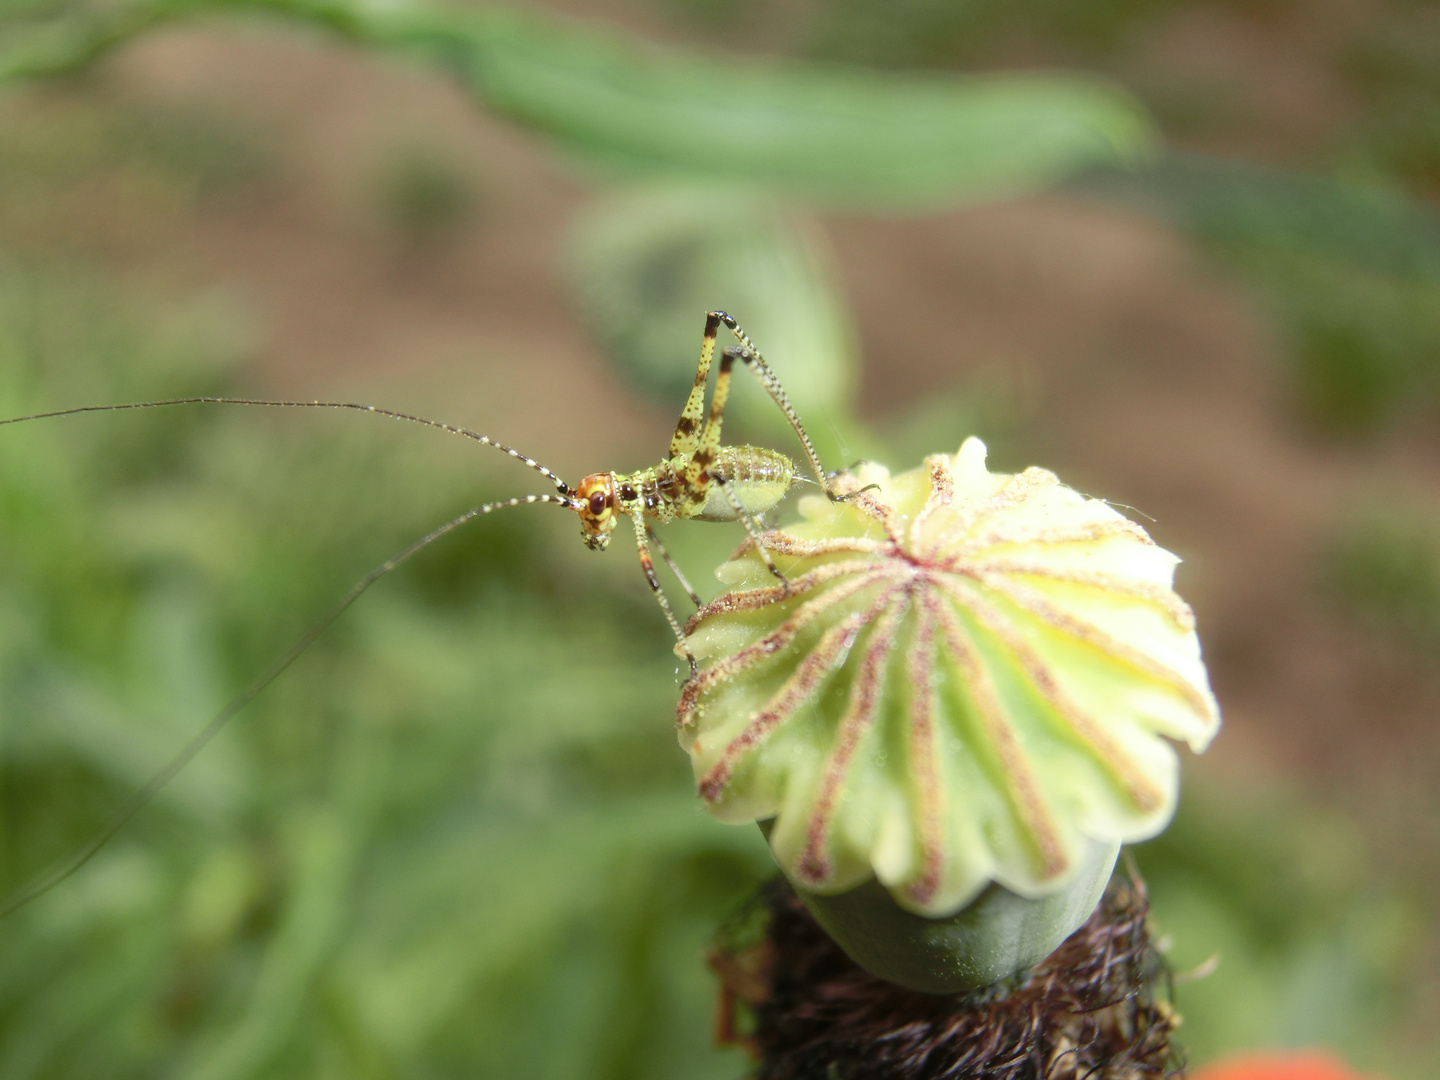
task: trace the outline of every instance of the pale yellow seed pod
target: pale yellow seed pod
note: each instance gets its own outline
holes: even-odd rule
[[[1170,738],[1202,751],[1220,726],[1189,608],[1170,588],[1177,559],[1106,503],[1082,496],[1039,468],[1011,476],[987,471],[984,444],[972,437],[953,455],[933,455],[921,469],[895,476],[871,464],[841,478],[845,502],[813,496],[801,501],[802,523],[766,535],[765,543],[789,582],[779,587],[749,544],[718,572],[733,589],[699,611],[688,628],[688,645],[703,667],[682,693],[678,728],[708,810],[726,822],[764,821],[775,858],[793,883],[815,897],[844,893],[875,877],[905,911],[931,919],[955,916],[993,882],[1022,899],[1097,894],[1120,843],[1152,837],[1169,823],[1178,794],[1178,762]]]

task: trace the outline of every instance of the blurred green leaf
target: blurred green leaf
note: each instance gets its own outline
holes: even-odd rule
[[[1433,196],[1440,188],[1440,32],[1440,14],[1432,3],[1392,5],[1381,19],[1366,22],[1346,44],[1339,59],[1341,70],[1352,90],[1368,108],[1352,116],[1346,158],[1397,177],[1418,193]]]
[[[1403,514],[1392,507],[1384,512],[1371,512],[1350,523],[1327,545],[1322,557],[1323,584],[1339,603],[1370,626],[1405,636],[1427,653],[1440,638],[1440,539],[1435,512]]]
[[[1152,167],[1134,174],[1098,174],[1089,182],[1093,189],[1123,193],[1129,200],[1163,209],[1210,240],[1240,253],[1273,250],[1300,251],[1314,258],[1337,259],[1374,272],[1440,280],[1440,217],[1432,208],[1391,192],[1318,175],[1282,172],[1240,162],[1172,153]]]
[[[879,429],[887,451],[879,460],[912,466],[939,448],[957,447],[972,434],[984,440],[991,460],[999,468],[1019,470],[1030,451],[1028,425],[1037,420],[1037,374],[1022,362],[1008,361],[982,367],[966,374],[957,388],[931,394],[917,404],[887,416]]]
[[[976,57],[1015,41],[1041,39],[1069,46],[1069,50],[1093,53],[1133,32],[1138,25],[1162,16],[1175,6],[1172,0],[1092,0],[1079,4],[1064,0],[896,0],[881,5],[861,0],[831,0],[817,6],[805,36],[808,53],[885,66],[944,66]],[[1256,6],[1271,6],[1284,0],[1249,0]],[[695,2],[691,0],[668,0],[671,4]]]
[[[401,151],[388,163],[379,179],[377,195],[380,212],[406,244],[416,250],[432,248],[441,240],[450,235],[474,213],[477,201],[473,183],[461,168],[428,151],[418,148],[410,148]]]
[[[1123,196],[1128,203],[1152,206],[1192,231],[1220,259],[1237,270],[1268,303],[1288,341],[1291,383],[1299,411],[1314,427],[1333,434],[1364,435],[1419,412],[1435,413],[1440,406],[1440,214],[1430,207],[1389,191],[1319,176],[1282,173],[1239,163],[1174,155],[1154,168],[1133,174],[1099,174],[1082,182],[1087,190]]]
[[[1083,77],[1037,76],[940,77],[895,76],[778,62],[722,61],[632,45],[518,20],[472,71],[480,92],[491,105],[621,166],[766,185],[830,200],[850,202],[942,202],[1012,193],[1051,182],[1080,166],[1141,158],[1150,147],[1151,132],[1140,110],[1119,91]]]
[[[506,10],[427,8],[415,3],[372,4],[354,0],[136,0],[111,6],[52,5],[45,20],[24,9],[0,43],[0,81],[73,69],[154,23],[214,11],[260,11],[320,24],[368,45],[405,49],[454,72],[490,107],[597,163],[630,175],[682,177],[760,186],[837,204],[890,207],[943,204],[1033,190],[1088,166],[1141,161],[1154,146],[1153,130],[1139,105],[1113,85],[1079,75],[893,75],[791,62],[721,59],[628,41],[620,37]]]
[[[1421,1078],[1433,1075],[1434,1052],[1402,1047],[1395,1034],[1424,1013],[1424,1003],[1409,998],[1423,962],[1418,956],[1433,898],[1421,874],[1405,884],[1375,881],[1362,829],[1335,806],[1268,786],[1204,783],[1192,775],[1175,820],[1164,834],[1133,849],[1148,883],[1156,932],[1169,948],[1167,959],[1181,978],[1217,958],[1212,974],[1179,984],[1174,1001],[1182,1017],[1185,1049],[1197,1063],[1244,1047],[1327,1045],[1353,1060],[1384,1063],[1385,1075]]]

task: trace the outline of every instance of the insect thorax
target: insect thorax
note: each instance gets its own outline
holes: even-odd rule
[[[786,455],[766,448],[750,446],[722,446],[710,468],[713,479],[702,491],[692,492],[686,487],[684,474],[689,458],[679,457],[632,477],[617,477],[618,486],[623,487],[626,481],[635,481],[646,516],[662,522],[678,518],[690,518],[715,521],[735,519],[735,510],[720,481],[728,481],[741,506],[750,514],[758,514],[778,505],[795,481],[797,468]]]

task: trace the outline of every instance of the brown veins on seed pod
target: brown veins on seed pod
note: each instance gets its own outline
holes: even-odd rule
[[[916,819],[918,824],[918,839],[923,870],[920,879],[909,886],[909,893],[920,904],[928,903],[938,889],[943,868],[940,841],[944,803],[944,793],[939,780],[936,742],[938,737],[935,727],[933,707],[935,687],[933,655],[934,639],[933,616],[928,605],[922,604],[917,613],[917,625],[907,658],[910,690],[910,764],[915,780]]]
[[[843,537],[820,540],[804,540],[777,530],[770,530],[760,536],[764,546],[771,554],[813,557],[836,553],[880,554],[889,548],[891,542],[859,537]],[[732,561],[740,558],[755,549],[755,541],[748,536],[730,556]]]
[[[1001,641],[1019,663],[1056,715],[1062,719],[1096,758],[1126,789],[1135,804],[1145,811],[1160,806],[1164,795],[1146,779],[1144,774],[1104,731],[1096,719],[1073,702],[1056,681],[1050,667],[1016,627],[974,589],[946,579],[943,584],[985,629]]]
[[[1122,661],[1137,671],[1156,681],[1166,684],[1186,698],[1195,710],[1203,714],[1212,711],[1213,705],[1184,676],[1137,649],[1115,638],[1092,623],[1080,619],[1054,606],[1035,590],[997,574],[982,575],[977,571],[967,571],[967,575],[981,581],[985,586],[1052,627]]]
[[[951,562],[944,565],[946,569],[969,574],[988,585],[991,578],[1006,575],[1026,577],[1042,577],[1055,581],[1091,587],[1108,592],[1126,595],[1158,608],[1180,629],[1188,631],[1195,628],[1193,609],[1171,591],[1143,582],[1134,582],[1106,572],[1055,568],[1039,563],[1009,560],[1002,556],[987,561],[962,564]]]
[[[856,612],[827,631],[797,667],[795,672],[763,708],[754,714],[744,731],[728,745],[720,761],[699,784],[701,797],[710,802],[720,798],[738,759],[747,752],[760,744],[775,726],[811,697],[821,681],[863,624],[863,617]]]
[[[837,584],[824,594],[804,603],[773,632],[730,657],[711,665],[689,680],[683,687],[677,713],[680,727],[688,726],[698,704],[699,696],[717,684],[727,681],[754,664],[779,652],[820,615],[865,588],[894,574],[884,569],[871,569],[867,572],[854,572],[850,580]],[[785,594],[779,585],[762,590],[768,595],[757,606],[796,595],[802,579],[796,579]],[[840,565],[815,571],[816,578],[806,589],[844,576]],[[738,604],[728,610],[741,610],[749,604]],[[696,619],[707,613],[703,608]],[[726,610],[722,604],[714,610]],[[830,575],[821,572],[834,569]]]
[[[1044,877],[1057,877],[1069,866],[1051,812],[1041,795],[1039,781],[1011,724],[1006,717],[993,683],[953,610],[929,594],[926,601],[943,630],[948,650],[962,672],[976,716],[990,740],[1008,800],[1036,849]]]
[[[893,633],[904,610],[905,598],[888,598],[886,607],[872,630],[859,666],[847,709],[838,727],[835,750],[828,763],[814,811],[809,819],[805,849],[800,861],[801,875],[812,882],[822,881],[831,873],[826,847],[831,818],[852,759],[861,742],[872,728],[886,674],[886,666],[894,646]]]

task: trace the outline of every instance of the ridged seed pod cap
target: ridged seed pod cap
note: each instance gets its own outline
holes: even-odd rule
[[[691,757],[701,796],[710,813],[727,822],[766,821],[773,853],[791,882],[817,895],[845,892],[874,876],[907,911],[934,918],[954,915],[993,881],[1021,897],[1040,898],[1067,888],[1094,848],[1151,837],[1168,824],[1177,799],[1178,761],[1169,738],[1203,751],[1220,726],[1189,608],[1171,589],[1177,559],[1104,501],[1086,498],[1038,467],[1011,476],[988,471],[984,444],[971,437],[956,455],[932,455],[921,469],[895,476],[869,463],[838,479],[845,501],[810,496],[800,502],[802,522],[764,537],[787,582],[779,586],[748,542],[718,573],[732,589],[700,610],[687,628],[689,647],[703,666],[682,692],[678,713],[680,741]]]

